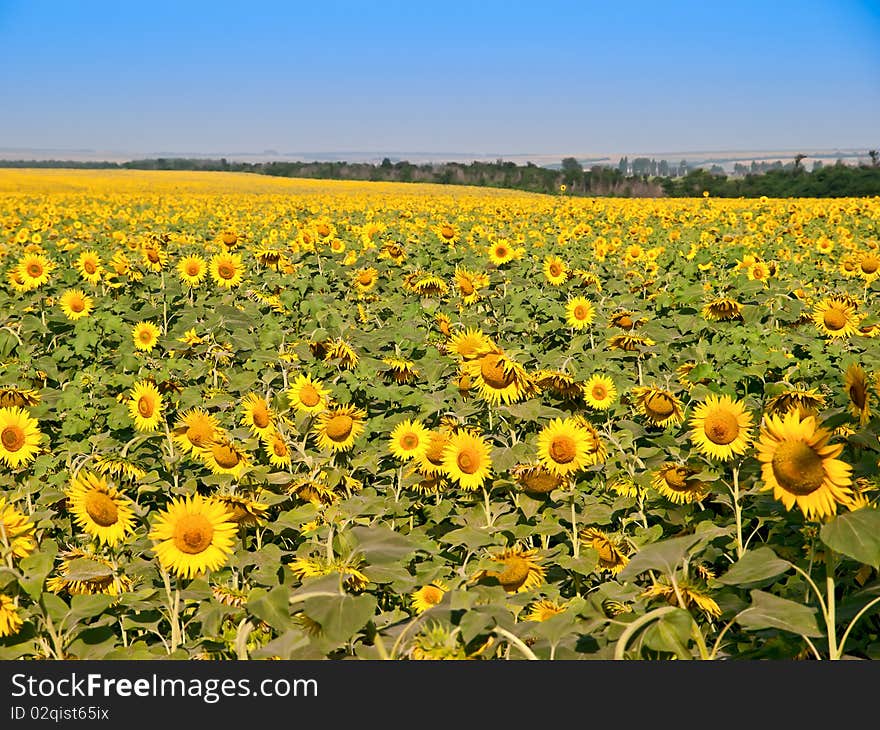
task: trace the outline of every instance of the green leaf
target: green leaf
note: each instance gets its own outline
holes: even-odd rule
[[[321,626],[321,632],[324,638],[331,642],[340,643],[350,640],[357,631],[361,629],[374,614],[377,604],[375,597],[369,594],[358,596],[344,595],[340,597],[317,597],[306,600],[304,604],[304,613],[311,619]]]
[[[648,570],[657,570],[667,575],[673,574],[685,558],[703,544],[723,533],[722,528],[708,530],[695,534],[665,540],[645,546],[633,557],[628,564],[617,576],[622,580],[628,580]]]
[[[753,583],[775,577],[785,572],[791,567],[791,563],[778,557],[770,547],[762,547],[747,552],[723,575],[716,580],[726,585],[739,585]]]
[[[289,589],[284,586],[277,586],[270,591],[260,588],[255,588],[248,594],[247,607],[248,611],[278,631],[283,632],[293,627],[293,623],[288,606],[289,596]]]
[[[104,579],[112,576],[112,569],[97,561],[87,558],[77,558],[67,563],[67,572],[65,576],[66,580],[79,581],[86,581]]]
[[[20,569],[24,576],[20,582],[21,586],[30,597],[35,601],[39,599],[46,578],[52,570],[57,552],[57,544],[52,541],[45,541],[38,551],[21,560]]]
[[[419,549],[418,543],[410,537],[401,534],[387,527],[379,525],[370,527],[359,526],[352,528],[349,532],[356,542],[355,549],[363,555],[370,564],[396,563],[401,562]]]
[[[774,628],[810,637],[822,636],[823,632],[819,629],[815,610],[790,600],[781,598],[759,590],[751,590],[752,605],[738,614],[736,618],[737,622],[746,629],[759,629]]]
[[[693,619],[688,611],[679,608],[672,612],[668,613],[650,624],[644,633],[644,642],[646,646],[657,651],[664,651],[674,653],[680,659],[691,659],[691,654],[687,647],[690,636]]]
[[[864,508],[851,512],[841,514],[823,525],[820,531],[820,539],[832,550],[874,567],[880,570],[880,510]]]

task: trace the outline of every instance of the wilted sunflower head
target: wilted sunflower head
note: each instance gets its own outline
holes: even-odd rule
[[[707,302],[702,309],[702,313],[704,318],[711,321],[723,321],[742,320],[742,305],[734,299],[726,297],[718,297]]]
[[[802,417],[815,415],[826,406],[826,397],[813,388],[809,388],[799,385],[787,386],[783,391],[773,396],[766,402],[765,407],[768,414],[781,416],[794,410]]]
[[[678,504],[687,504],[703,500],[709,493],[708,485],[702,481],[693,477],[702,470],[698,467],[669,462],[665,462],[654,472],[651,483],[658,492],[671,501]]]
[[[566,476],[556,474],[539,463],[519,464],[511,469],[511,474],[526,493],[533,495],[546,495],[556,489],[563,488],[567,482]]]
[[[671,424],[680,423],[684,417],[684,413],[681,401],[672,392],[654,385],[649,386],[637,386],[632,389],[631,394],[632,399],[638,411],[654,425],[664,427]]]

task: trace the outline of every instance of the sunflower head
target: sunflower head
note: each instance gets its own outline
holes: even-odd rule
[[[476,577],[477,581],[486,578],[495,580],[509,593],[516,593],[526,591],[541,585],[545,580],[546,570],[537,557],[537,550],[524,548],[518,545],[490,554],[490,558],[499,568],[480,571]]]
[[[684,414],[681,401],[671,392],[654,385],[649,386],[637,386],[631,390],[632,399],[638,410],[649,422],[656,426],[665,427],[671,424],[681,423],[684,418]]]

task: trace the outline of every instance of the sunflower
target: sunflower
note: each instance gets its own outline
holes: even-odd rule
[[[618,349],[629,352],[637,352],[642,348],[646,348],[655,345],[655,341],[650,338],[631,334],[617,334],[609,338],[607,345],[608,349]]]
[[[35,289],[48,282],[50,273],[54,267],[54,264],[42,254],[27,254],[21,260],[18,265],[16,270],[21,281],[25,291]]]
[[[541,585],[544,581],[546,570],[535,558],[538,550],[530,549],[517,545],[491,554],[489,559],[500,564],[500,570],[484,570],[477,574],[476,579],[489,578],[497,580],[508,593],[516,593],[528,590]]]
[[[22,626],[23,622],[13,598],[4,594],[0,593],[0,638],[5,637],[12,636],[18,633]]]
[[[389,442],[389,450],[393,456],[403,461],[421,458],[428,448],[430,441],[430,432],[418,419],[407,419],[397,424],[391,432]]]
[[[501,238],[488,246],[487,253],[491,262],[496,266],[500,266],[512,260],[517,257],[517,252],[507,239]]]
[[[223,252],[214,255],[210,261],[209,268],[211,276],[215,283],[224,288],[230,289],[240,284],[243,278],[244,268],[241,255]]]
[[[175,498],[167,508],[159,514],[148,536],[155,543],[153,548],[163,569],[174,572],[179,578],[194,578],[208,571],[218,569],[227,563],[232,551],[238,525],[230,519],[230,513],[221,501],[211,498],[204,498],[197,494],[191,497]]]
[[[864,369],[856,363],[852,363],[846,370],[844,382],[849,401],[849,408],[853,415],[859,417],[860,426],[864,426],[870,420],[870,395],[867,375]]]
[[[728,460],[737,454],[744,454],[748,448],[751,440],[750,429],[753,417],[745,410],[744,405],[728,396],[709,395],[704,402],[696,407],[689,422],[691,429],[691,437],[700,452],[708,456],[722,460]]]
[[[435,231],[440,240],[452,246],[460,240],[460,233],[452,223],[444,222],[436,227]]]
[[[625,331],[630,331],[644,324],[646,319],[633,319],[633,312],[626,310],[619,310],[611,316],[608,327],[616,327]]]
[[[160,330],[154,323],[147,321],[143,321],[136,324],[133,329],[132,334],[134,345],[136,349],[146,352],[151,352],[157,343],[160,334]]]
[[[534,495],[545,495],[556,489],[561,488],[566,484],[566,478],[548,469],[538,462],[528,464],[518,464],[509,471],[513,477],[527,494]]]
[[[196,455],[199,449],[209,446],[217,438],[223,434],[217,418],[203,409],[196,407],[188,410],[179,416],[173,430],[173,439],[187,453]]]
[[[365,294],[372,290],[376,285],[378,281],[378,272],[376,268],[372,267],[363,268],[355,272],[352,278],[352,285],[359,294]]]
[[[16,386],[0,386],[0,407],[31,407],[39,404],[42,399],[39,391],[31,389],[23,389]]]
[[[94,308],[94,301],[81,290],[77,289],[71,289],[64,292],[59,300],[59,304],[62,311],[67,318],[72,321],[76,321],[82,318],[88,317]]]
[[[613,405],[617,397],[617,390],[613,381],[610,377],[599,374],[593,374],[582,387],[583,396],[586,402],[590,407],[599,410],[607,410]]]
[[[568,277],[568,268],[565,262],[559,256],[553,255],[549,255],[544,258],[542,270],[547,281],[553,286],[560,286],[565,283]]]
[[[451,436],[444,450],[442,460],[442,468],[449,478],[455,481],[465,490],[475,490],[480,488],[491,475],[492,469],[492,463],[490,453],[490,444],[480,435],[471,433],[467,431],[461,431]]]
[[[595,310],[591,302],[586,297],[578,296],[569,300],[566,306],[566,321],[568,325],[575,329],[580,330],[587,328],[593,322],[595,315]]]
[[[448,588],[442,581],[435,581],[431,583],[423,586],[410,594],[413,609],[418,614],[423,613],[441,602]]]
[[[225,435],[218,435],[212,442],[198,449],[196,453],[214,474],[228,474],[237,479],[249,465],[249,460],[246,452]]]
[[[462,369],[472,380],[472,385],[483,399],[494,405],[514,403],[534,393],[536,389],[523,368],[516,361],[509,357],[499,348],[484,354],[476,359],[466,361],[462,363]]]
[[[599,567],[604,570],[608,570],[613,575],[619,573],[628,563],[629,559],[625,553],[625,542],[620,539],[614,538],[598,528],[588,527],[580,531],[579,535],[581,539],[598,553]]]
[[[134,519],[133,502],[103,478],[81,470],[76,476],[71,478],[66,492],[69,508],[74,517],[75,523],[89,535],[102,544],[113,546],[124,541],[127,535],[134,531]]]
[[[254,496],[243,494],[216,494],[215,499],[225,506],[229,514],[229,520],[241,526],[265,525],[269,505],[258,501]]]
[[[660,494],[676,504],[686,504],[701,501],[708,495],[708,486],[702,480],[691,478],[700,472],[699,468],[668,462],[664,462],[653,474],[651,484]]]
[[[692,585],[688,582],[679,582],[675,586],[662,580],[657,580],[653,585],[642,592],[641,597],[649,599],[661,598],[671,605],[678,605],[680,599],[688,610],[695,607],[703,611],[711,618],[718,618],[723,613],[716,601],[708,595],[702,587]]]
[[[868,251],[859,255],[856,266],[856,270],[860,278],[869,283],[873,281],[880,275],[880,256],[874,251]]]
[[[273,414],[265,398],[255,393],[248,393],[242,403],[243,413],[240,420],[240,425],[246,425],[253,434],[257,436],[266,433],[274,428],[273,421]]]
[[[366,413],[357,407],[347,405],[345,406],[335,406],[323,412],[318,416],[314,428],[318,441],[319,448],[335,452],[349,450],[358,436],[363,432]]]
[[[144,264],[150,271],[157,272],[161,272],[168,259],[168,254],[160,244],[158,240],[151,240],[144,243],[141,249],[141,253]]]
[[[102,266],[101,259],[98,253],[92,250],[85,250],[80,253],[76,263],[76,267],[82,279],[93,285],[100,282],[102,274]]]
[[[70,596],[102,594],[116,596],[129,591],[133,586],[135,581],[118,572],[113,562],[99,555],[77,548],[73,548],[60,554],[61,564],[58,569],[59,574],[48,579],[46,583],[47,589],[57,594],[66,593]],[[82,570],[78,571],[79,578],[69,578],[75,561],[88,561],[89,576],[82,575]]]
[[[543,622],[555,616],[565,612],[568,606],[567,603],[560,604],[555,601],[547,599],[542,599],[532,604],[528,611],[524,616],[525,620],[536,622]]]
[[[446,346],[447,351],[451,352],[465,360],[470,360],[482,357],[496,349],[495,343],[478,328],[469,328],[464,331],[457,333],[451,336]]]
[[[199,256],[193,255],[189,255],[182,259],[178,264],[177,269],[179,278],[182,283],[192,288],[198,287],[204,280],[208,271],[208,265],[205,259]]]
[[[37,419],[32,418],[22,407],[1,407],[0,412],[0,460],[11,468],[17,468],[34,460],[39,450],[39,445],[42,438]]]
[[[812,388],[808,389],[802,386],[793,386],[786,389],[769,399],[765,407],[768,414],[781,416],[794,410],[802,417],[818,414],[819,410],[825,407],[827,398]]]
[[[417,472],[422,475],[428,477],[438,477],[444,474],[443,462],[444,460],[444,453],[452,435],[443,429],[436,431],[429,431],[427,447],[422,454],[414,458]]]
[[[128,407],[130,415],[134,421],[136,430],[147,433],[157,430],[162,419],[163,403],[162,397],[154,383],[148,380],[142,380],[134,385],[130,392]]]
[[[417,272],[406,279],[406,285],[409,290],[423,297],[434,297],[443,295],[448,292],[448,284],[440,277],[429,273]]]
[[[309,374],[300,374],[287,391],[288,400],[295,410],[302,413],[319,413],[328,407],[330,391],[324,387],[321,381],[313,379]]]
[[[843,450],[843,444],[828,445],[830,433],[817,425],[816,417],[810,416],[802,419],[798,413],[790,412],[780,418],[772,415],[766,416],[757,447],[757,457],[761,464],[762,476],[765,486],[762,491],[773,491],[774,498],[782,501],[788,511],[796,504],[808,519],[834,516],[838,504],[846,504],[851,498],[851,466],[837,458]]]
[[[354,349],[343,338],[336,338],[322,343],[324,351],[323,360],[328,363],[336,359],[341,368],[352,370],[357,364],[359,360],[358,356]]]
[[[147,471],[131,461],[129,457],[114,457],[103,455],[95,456],[95,467],[99,473],[123,479],[134,481],[141,479],[146,475]]]
[[[635,386],[631,392],[637,408],[652,424],[662,427],[672,424],[680,423],[684,417],[682,405],[679,399],[672,392],[653,386]]]
[[[454,273],[457,288],[464,304],[469,305],[478,301],[481,297],[480,289],[485,287],[489,284],[489,279],[484,273],[472,272],[457,266]]]
[[[848,337],[858,332],[858,326],[861,318],[857,313],[854,305],[850,302],[846,302],[838,298],[824,298],[813,308],[813,320],[820,332],[829,337],[834,338]]]
[[[735,300],[727,297],[720,297],[707,302],[703,307],[702,314],[705,319],[712,321],[721,321],[742,320],[742,305]]]
[[[419,372],[414,362],[406,359],[394,357],[383,357],[382,362],[389,367],[382,372],[384,376],[393,378],[393,380],[399,384],[404,384],[413,381],[419,376]]]
[[[590,452],[596,447],[592,436],[576,418],[556,418],[542,428],[538,436],[538,459],[543,466],[554,475],[566,477],[588,466],[591,458]]]
[[[770,266],[766,263],[762,261],[757,261],[747,268],[747,275],[750,280],[764,281],[772,275]]]
[[[362,558],[358,557],[346,559],[329,559],[325,557],[297,557],[287,565],[294,575],[301,581],[306,578],[323,576],[335,573],[341,577],[344,586],[349,590],[357,592],[362,591],[369,586],[370,580],[361,570],[363,562]]]
[[[13,505],[7,502],[5,496],[0,496],[0,554],[6,555],[11,553],[12,556],[22,558],[27,556],[36,549],[36,542],[34,538],[35,526],[26,515],[21,512]]]
[[[607,457],[607,450],[596,428],[587,420],[579,415],[573,418],[588,436],[588,444],[586,450],[586,463],[588,466],[600,463],[604,463]]]
[[[284,469],[290,466],[292,462],[292,453],[288,442],[282,434],[276,429],[272,429],[265,433],[260,435],[260,439],[264,450],[271,464],[277,468]]]

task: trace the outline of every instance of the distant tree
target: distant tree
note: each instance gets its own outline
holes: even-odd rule
[[[574,188],[583,186],[584,180],[584,171],[582,166],[575,157],[567,157],[562,160],[561,166],[563,182],[570,188]]]
[[[798,153],[794,159],[794,167],[796,171],[802,171],[802,161],[808,156],[802,153]]]
[[[824,163],[820,160],[815,160],[812,165],[812,170],[810,171],[815,172],[822,169],[824,167]]]
[[[875,167],[880,166],[880,151],[876,150],[877,149],[873,149],[868,151],[869,157],[870,157],[872,166]]]
[[[669,168],[669,163],[664,159],[659,162],[658,169],[658,174],[663,177],[667,177],[670,173]]]
[[[392,164],[391,160],[387,157],[384,157],[381,162],[381,168],[386,170],[392,168]]]
[[[625,156],[620,159],[617,168],[620,173],[625,176],[628,174],[629,164],[628,158]]]

